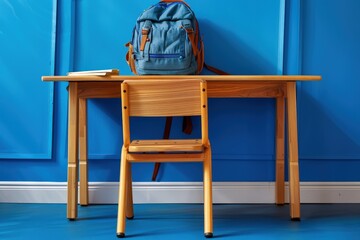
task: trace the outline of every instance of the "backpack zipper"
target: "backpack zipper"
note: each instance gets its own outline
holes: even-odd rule
[[[149,54],[149,57],[152,58],[181,58],[183,57],[179,54]]]

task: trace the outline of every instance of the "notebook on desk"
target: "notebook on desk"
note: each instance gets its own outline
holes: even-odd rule
[[[115,75],[119,75],[119,70],[117,69],[105,69],[104,70],[100,70],[82,71],[70,72],[69,71],[68,76],[104,76]]]

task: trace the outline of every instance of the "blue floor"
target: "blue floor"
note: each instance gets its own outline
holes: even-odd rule
[[[248,204],[228,205],[214,205],[214,239],[304,239],[308,240],[315,239],[360,239],[360,204],[301,204],[301,210],[302,216],[301,221],[291,221],[289,215],[289,205],[280,207],[272,204]],[[85,207],[79,207],[79,218],[75,221],[67,221],[66,216],[66,204],[12,204],[0,203],[0,239],[100,239],[116,239],[116,225],[117,205],[92,205]],[[135,218],[127,221],[126,239],[186,239],[204,239],[203,234],[203,206],[199,204],[139,204],[134,206]]]

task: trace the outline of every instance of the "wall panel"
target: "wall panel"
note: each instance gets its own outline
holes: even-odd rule
[[[360,73],[360,33],[359,20],[360,2],[356,0],[341,1],[331,0],[319,0],[315,1],[307,0],[302,2],[302,74],[318,74],[323,76],[323,81],[302,84],[299,98],[301,99],[299,126],[300,138],[300,158],[307,159],[337,160],[340,162],[346,159],[360,160],[360,83],[359,79]]]
[[[0,1],[0,87],[1,91],[0,98],[0,158],[31,159],[50,159],[52,155],[53,98],[53,83],[41,83],[41,75],[54,75],[55,41],[56,17],[56,1],[22,1],[18,0],[10,1]]]

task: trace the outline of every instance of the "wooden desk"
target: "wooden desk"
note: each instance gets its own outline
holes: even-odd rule
[[[65,81],[69,82],[68,160],[68,187],[67,210],[67,218],[72,219],[77,219],[78,185],[78,169],[80,164],[80,205],[88,205],[87,150],[87,118],[86,114],[87,110],[86,98],[120,98],[120,83],[126,79],[166,79],[173,78],[177,79],[196,78],[207,80],[208,84],[208,97],[213,98],[276,98],[276,181],[275,185],[276,197],[276,204],[284,204],[285,195],[284,178],[285,114],[285,106],[286,106],[288,134],[288,158],[290,213],[291,219],[300,219],[300,200],[299,177],[298,152],[297,116],[296,99],[296,81],[321,80],[321,76],[293,76],[271,75],[261,76],[257,75],[245,76],[241,75],[219,76],[195,75],[197,76],[109,76],[105,77],[97,76],[44,76],[42,81]]]

